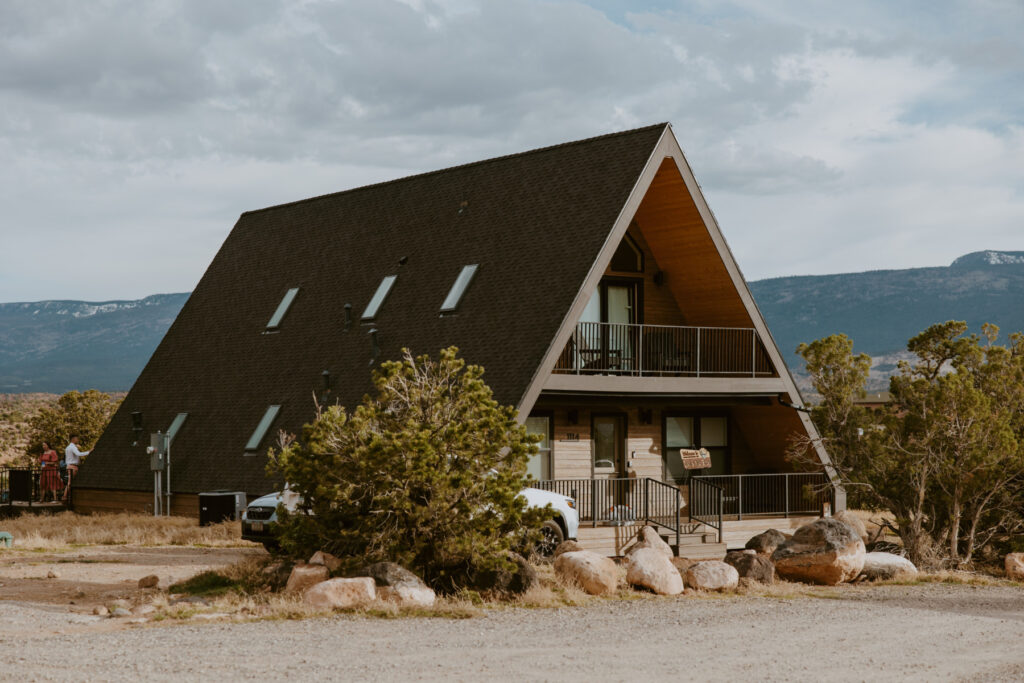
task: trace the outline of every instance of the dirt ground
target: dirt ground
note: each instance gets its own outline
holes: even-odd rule
[[[0,601],[6,600],[45,606],[64,606],[69,613],[91,614],[94,608],[120,599],[136,602],[145,596],[138,588],[138,579],[155,574],[159,579],[159,586],[164,588],[204,571],[229,565],[251,556],[265,554],[261,548],[207,548],[188,546],[147,547],[122,545],[116,546],[92,546],[61,552],[0,551]]]
[[[545,680],[870,680],[874,681],[937,680],[1024,681],[1024,588],[1018,584],[972,585],[938,583],[824,588],[793,595],[687,595],[674,598],[639,596],[631,600],[600,601],[582,607],[489,609],[470,619],[422,618],[385,619],[349,614],[301,620],[171,620],[144,623],[92,616],[92,608],[121,598],[136,605],[159,593],[139,591],[136,581],[147,574],[159,575],[161,586],[264,552],[257,548],[103,546],[60,552],[0,551],[0,678],[43,680],[174,680],[204,677],[235,679],[262,676],[373,680],[499,680],[533,678]]]

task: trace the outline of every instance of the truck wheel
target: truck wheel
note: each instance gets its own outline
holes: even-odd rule
[[[541,540],[537,543],[536,553],[542,557],[551,557],[554,553],[555,549],[566,539],[564,533],[558,522],[554,520],[547,520],[541,527]]]

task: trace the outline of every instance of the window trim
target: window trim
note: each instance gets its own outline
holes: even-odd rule
[[[397,279],[397,274],[384,276],[368,302],[361,315],[361,322],[367,322],[374,320],[377,316],[390,293]]]
[[[643,276],[646,271],[646,256],[643,250],[635,239],[628,232],[623,235],[622,240],[613,253],[612,258],[609,262],[608,268],[611,272],[620,273],[631,273]],[[631,249],[638,255],[639,268],[635,270],[634,269],[624,270],[616,269],[612,264],[615,258],[615,254],[619,251],[623,243],[627,243]]]
[[[301,287],[294,287],[288,289],[271,317],[268,321],[266,327],[267,330],[278,330],[284,318],[287,314],[298,295]]]
[[[440,312],[443,314],[455,312],[471,285],[479,268],[479,264],[469,264],[463,266],[451,287],[441,306]]]
[[[722,447],[717,446],[709,448],[716,449],[721,449],[725,457],[725,466],[728,472],[732,472],[732,456],[733,440],[732,435],[733,417],[730,411],[714,410],[663,410],[661,416],[662,479],[666,482],[670,481],[667,462],[667,455],[669,447],[667,443],[667,419],[674,417],[685,417],[693,419],[693,439],[695,448],[703,448],[701,437],[701,418],[724,418],[726,422],[726,445]],[[692,475],[688,475],[683,481],[688,481]]]
[[[265,411],[245,446],[245,451],[249,453],[257,451],[271,426],[279,414],[282,404],[271,404]]]

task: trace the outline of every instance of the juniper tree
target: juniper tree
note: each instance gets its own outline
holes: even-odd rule
[[[986,545],[996,534],[1020,529],[1024,494],[1024,338],[1011,335],[1009,347],[996,344],[998,329],[990,325],[983,326],[984,337],[966,334],[966,323],[953,321],[931,326],[907,342],[917,361],[901,363],[899,373],[890,379],[891,402],[883,410],[871,411],[854,405],[853,398],[862,394],[870,361],[865,355],[853,356],[851,341],[838,334],[799,347],[822,401],[811,414],[834,463],[839,479],[864,506],[891,511],[895,528],[913,561],[926,565],[938,558],[958,567],[971,561],[978,547]],[[798,460],[808,460],[812,444],[806,439],[794,442],[789,455]]]
[[[63,394],[54,405],[42,408],[29,422],[29,453],[37,454],[42,452],[42,445],[45,441],[52,447],[59,450],[68,444],[71,435],[79,435],[82,450],[90,450],[105,429],[121,401],[95,389],[90,389],[83,392],[73,391]]]
[[[526,530],[540,526],[544,512],[525,508],[525,499],[518,495],[526,480],[527,460],[536,450],[536,439],[517,423],[515,408],[498,404],[482,378],[483,368],[465,364],[454,347],[442,350],[438,361],[403,350],[401,361],[385,362],[373,376],[377,393],[349,412],[337,405],[322,409],[298,440],[284,439],[280,452],[271,451],[271,467],[304,501],[298,512],[281,514],[282,546],[291,555],[302,557],[321,549],[340,557],[350,569],[369,562],[394,561],[412,570],[437,589],[447,592],[475,584],[479,576],[499,570],[513,570],[505,552],[528,540]]]

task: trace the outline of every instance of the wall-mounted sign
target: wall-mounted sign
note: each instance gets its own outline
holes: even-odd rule
[[[680,449],[680,454],[684,469],[689,470],[711,468],[710,452],[706,449],[702,448],[698,450],[694,449]]]
[[[575,442],[579,441],[579,433],[567,432],[561,440],[564,441]]]

